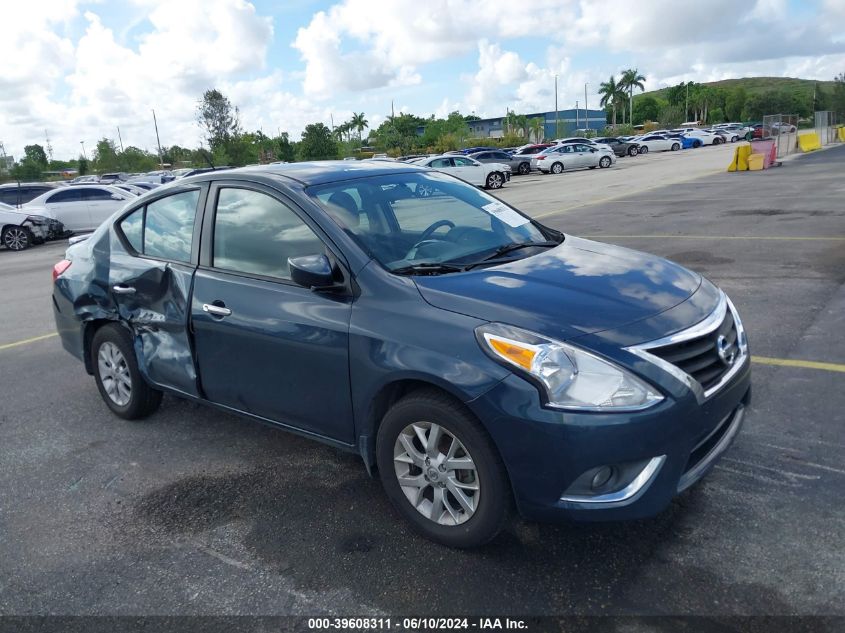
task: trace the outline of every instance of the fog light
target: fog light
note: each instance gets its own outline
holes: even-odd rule
[[[596,472],[591,481],[591,487],[593,490],[600,489],[608,483],[613,475],[613,468],[609,466],[601,466]]]

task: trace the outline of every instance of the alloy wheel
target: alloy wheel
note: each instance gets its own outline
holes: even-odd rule
[[[26,249],[29,245],[29,238],[26,230],[19,227],[8,227],[3,236],[3,241],[6,247],[11,250],[17,251]]]
[[[497,173],[493,173],[488,176],[488,180],[487,182],[489,187],[493,189],[497,189],[502,187],[502,177]]]
[[[480,482],[473,459],[461,441],[451,432],[439,424],[423,421],[407,425],[398,436],[394,445],[394,471],[401,489],[406,498],[419,513],[440,525],[451,526],[462,524],[471,518],[477,509],[480,498]]]
[[[100,380],[109,398],[118,406],[126,406],[130,401],[132,394],[132,381],[127,362],[119,348],[114,343],[106,341],[100,347],[98,353],[98,368]]]

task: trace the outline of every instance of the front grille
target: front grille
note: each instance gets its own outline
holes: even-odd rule
[[[722,378],[732,367],[721,359],[718,350],[717,343],[720,337],[724,336],[725,340],[723,344],[726,349],[733,350],[735,359],[739,354],[739,349],[737,339],[737,330],[731,310],[727,309],[720,325],[714,330],[702,336],[659,347],[648,348],[648,352],[675,366],[696,380],[703,387],[705,391],[719,383]]]

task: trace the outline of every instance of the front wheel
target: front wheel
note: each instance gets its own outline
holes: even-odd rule
[[[118,324],[108,324],[99,329],[93,338],[91,350],[96,384],[105,403],[118,416],[128,420],[144,418],[153,413],[160,405],[162,398],[162,392],[151,388],[144,380],[138,368],[131,336],[127,329]]]
[[[564,169],[563,165],[559,162],[555,162],[551,167],[551,172],[555,174],[561,174]]]
[[[524,162],[519,164],[518,169],[518,173],[521,175],[525,175],[529,174],[531,169],[530,167],[530,163],[526,162]]]
[[[631,146],[628,150],[628,155],[632,157],[637,155],[639,153],[637,147]]]
[[[647,146],[640,146],[637,151],[638,151],[639,154],[647,154],[649,150]]]
[[[677,151],[681,148],[680,144],[676,143],[673,143],[671,149],[673,151]]]
[[[607,168],[611,166],[612,161],[611,161],[610,157],[606,156],[605,156],[600,159],[599,163],[599,167],[603,168]]]
[[[498,189],[502,187],[504,182],[503,176],[498,172],[494,172],[489,174],[486,181],[486,187],[489,189]]]
[[[33,243],[33,237],[27,228],[16,226],[7,226],[2,232],[2,242],[8,250],[17,251],[21,251],[30,247]]]
[[[401,399],[385,415],[377,434],[377,459],[380,477],[388,497],[399,512],[422,535],[444,545],[463,548],[479,546],[492,540],[506,524],[511,505],[510,488],[504,467],[488,435],[478,422],[462,404],[443,393],[425,390],[413,393]]]

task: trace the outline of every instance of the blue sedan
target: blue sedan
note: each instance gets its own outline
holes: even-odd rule
[[[617,520],[653,515],[704,475],[738,435],[750,397],[749,350],[740,316],[726,294],[700,275],[658,257],[563,234],[541,224],[485,192],[447,174],[400,163],[345,163],[341,161],[255,167],[188,177],[137,198],[68,251],[54,269],[53,309],[62,344],[93,377],[104,403],[117,417],[135,419],[153,415],[166,393],[291,431],[360,455],[368,471],[379,475],[389,499],[416,530],[437,542],[456,547],[477,546],[496,537],[513,508],[529,519]]]
[[[698,148],[702,146],[702,141],[700,138],[692,137],[686,135],[680,134],[668,134],[666,138],[672,138],[680,140],[682,143],[682,149]]]

